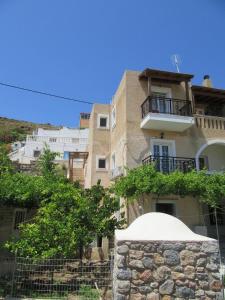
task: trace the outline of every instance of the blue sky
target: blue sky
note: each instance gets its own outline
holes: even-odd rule
[[[195,74],[194,83],[200,84],[204,74],[210,74],[213,81],[214,87],[225,88],[225,0],[190,0],[186,1],[174,0],[115,0],[111,1],[99,0],[0,0],[0,81],[88,101],[108,103],[115,91],[125,69],[141,70],[147,67],[171,70],[175,70],[170,60],[171,54],[178,53],[182,58],[181,72]],[[92,110],[90,105],[66,102],[51,98],[15,90],[0,86],[0,116],[39,122],[48,122],[54,124],[74,127],[78,125],[79,113]]]

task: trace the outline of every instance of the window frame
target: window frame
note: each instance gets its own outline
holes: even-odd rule
[[[155,200],[153,204],[153,211],[156,212],[157,212],[156,208],[157,204],[172,204],[174,208],[174,215],[172,216],[176,217],[178,216],[177,201],[175,200],[170,200],[164,199],[166,200],[160,199],[162,200]]]
[[[36,149],[34,150],[33,151],[33,157],[35,158],[39,158],[41,154],[41,150]],[[35,153],[37,153],[38,151],[39,155],[35,155]]]
[[[99,171],[106,172],[108,169],[108,164],[106,156],[98,155],[96,155],[96,170]],[[99,168],[99,160],[105,160],[105,168]]]
[[[57,142],[57,138],[55,137],[49,137],[49,143],[56,143]]]
[[[98,114],[97,123],[97,127],[98,129],[107,130],[109,129],[109,115],[107,114]],[[101,118],[105,118],[106,120],[106,126],[101,126],[100,122]]]

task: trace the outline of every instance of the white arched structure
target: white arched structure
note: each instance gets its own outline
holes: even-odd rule
[[[180,220],[175,217],[168,214],[162,213],[152,212],[143,215],[134,220],[129,226],[128,228],[120,230],[115,230],[115,237],[117,241],[125,240],[132,241],[193,241],[216,241],[212,239],[205,236],[199,235],[193,232]]]
[[[213,145],[221,145],[225,146],[225,139],[213,139],[208,141],[200,147],[200,148],[197,152],[195,158],[197,172],[199,169],[199,158],[201,154],[208,146]]]

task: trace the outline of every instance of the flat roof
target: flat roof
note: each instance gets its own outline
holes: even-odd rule
[[[190,88],[192,88],[193,95],[195,96],[198,101],[202,101],[205,102],[210,101],[214,101],[225,102],[225,90],[209,87],[194,85]]]
[[[189,81],[195,76],[191,74],[178,73],[176,72],[165,71],[147,68],[144,71],[143,70],[139,76],[139,79],[146,79],[149,77],[150,77],[154,80],[158,80],[171,81],[177,83],[179,83],[183,81]]]

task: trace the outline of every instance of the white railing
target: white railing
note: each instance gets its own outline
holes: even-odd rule
[[[88,141],[88,139],[87,138],[83,138],[61,137],[52,137],[42,136],[28,135],[26,139],[27,142],[37,142],[54,143],[67,143],[81,145],[87,145]]]
[[[195,115],[195,119],[196,125],[198,128],[208,129],[225,130],[225,117],[210,116],[206,115]]]

